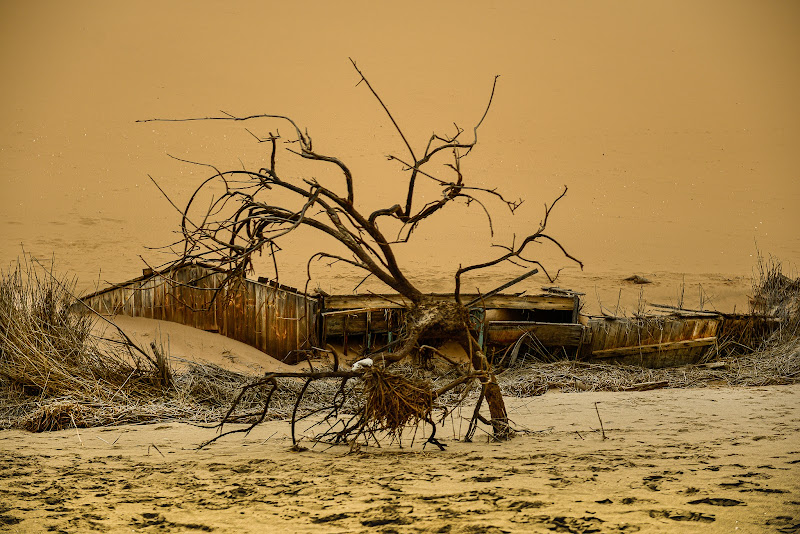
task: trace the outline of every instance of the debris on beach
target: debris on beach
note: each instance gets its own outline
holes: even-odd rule
[[[623,279],[623,281],[628,282],[635,284],[649,284],[654,283],[649,279],[644,277],[637,274]]]

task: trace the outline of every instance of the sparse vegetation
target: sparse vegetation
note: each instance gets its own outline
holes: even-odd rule
[[[783,267],[780,261],[774,258],[765,259],[759,254],[756,275],[753,282],[753,296],[751,300],[751,306],[753,313],[769,315],[778,319],[780,325],[775,334],[765,341],[772,344],[800,336],[800,278],[791,278],[783,273]]]
[[[218,422],[225,417],[228,407],[236,403],[236,412],[229,415],[227,422],[254,422],[261,416],[269,387],[251,387],[234,403],[244,388],[258,377],[225,370],[215,365],[194,363],[179,371],[169,371],[167,357],[155,343],[147,351],[130,343],[98,338],[92,332],[98,317],[79,312],[69,281],[52,276],[49,270],[23,262],[0,275],[0,428],[18,427],[34,431],[160,421]],[[577,362],[529,363],[508,369],[497,377],[504,395],[535,396],[554,388],[564,391],[621,391],[645,383],[658,383],[659,387],[754,386],[796,383],[800,378],[800,335],[798,313],[800,282],[784,276],[778,262],[759,269],[760,277],[754,284],[754,311],[775,313],[781,326],[759,342],[759,347],[744,354],[724,356],[700,365],[677,368],[656,369]],[[480,394],[480,386],[473,379],[440,395],[429,396],[469,370],[468,362],[460,369],[435,357],[431,371],[403,363],[393,366],[392,375],[348,382],[347,401],[339,404],[341,414],[356,414],[366,406],[378,415],[368,429],[368,434],[397,432],[398,422],[381,417],[393,412],[385,405],[395,381],[416,385],[421,395],[410,411],[398,415],[400,424],[429,418],[429,407],[449,408]],[[303,393],[300,418],[331,405],[331,400],[341,389],[341,379],[317,380],[304,391],[305,380],[279,377],[265,419],[290,419],[299,393]],[[320,362],[316,370],[326,370],[326,362]]]

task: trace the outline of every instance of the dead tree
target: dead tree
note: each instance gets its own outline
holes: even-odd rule
[[[461,161],[477,146],[479,130],[490,110],[497,83],[496,76],[483,115],[468,132],[456,126],[453,135],[432,134],[421,154],[414,149],[387,106],[356,64],[350,60],[360,79],[385,112],[407,149],[406,156],[390,155],[387,159],[401,166],[408,176],[407,192],[402,202],[367,213],[360,210],[351,170],[337,157],[324,154],[314,147],[311,136],[288,116],[263,114],[238,117],[231,115],[186,119],[148,119],[144,121],[251,121],[269,119],[287,124],[293,134],[284,140],[276,130],[263,137],[248,132],[270,148],[268,164],[257,170],[214,170],[213,175],[199,185],[181,213],[182,251],[175,263],[201,261],[226,269],[233,281],[251,269],[254,255],[265,253],[274,255],[281,238],[304,226],[331,237],[348,248],[350,257],[321,250],[309,258],[306,268],[310,279],[311,261],[323,259],[344,263],[370,277],[375,277],[411,302],[405,314],[405,327],[401,338],[391,348],[372,357],[379,365],[388,366],[412,354],[424,345],[435,345],[448,340],[457,341],[470,357],[475,372],[482,382],[481,399],[485,398],[489,407],[494,437],[504,439],[510,435],[508,419],[500,389],[470,321],[470,308],[480,307],[480,302],[463,303],[461,296],[461,279],[464,274],[506,262],[539,269],[552,281],[544,266],[525,255],[528,245],[537,242],[551,242],[568,258],[580,264],[546,230],[549,215],[566,190],[545,207],[543,218],[537,230],[517,243],[502,247],[502,253],[491,261],[459,268],[454,275],[453,300],[437,301],[422,293],[407,277],[396,261],[395,247],[408,241],[417,227],[452,202],[461,201],[480,206],[485,213],[491,231],[491,212],[484,201],[493,199],[514,213],[523,200],[507,200],[498,190],[469,185],[461,171]],[[323,184],[316,180],[282,176],[276,168],[279,141],[285,143],[288,151],[302,158],[335,167],[341,175],[340,184]],[[203,213],[201,220],[191,219],[190,214],[200,193],[214,180],[222,181],[224,191]],[[441,198],[419,206],[417,187],[420,180],[430,180],[441,188]],[[388,238],[381,224],[388,219],[399,221],[401,230],[394,239]],[[437,177],[431,169],[435,160],[441,163],[443,159],[452,176],[450,180]],[[275,203],[278,192],[295,199],[292,203]]]

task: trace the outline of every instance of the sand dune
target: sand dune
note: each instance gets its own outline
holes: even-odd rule
[[[109,318],[136,343],[146,348],[153,342],[164,349],[171,359],[171,365],[179,369],[186,366],[188,362],[210,363],[243,374],[257,375],[267,372],[276,372],[292,370],[294,366],[283,364],[255,348],[235,340],[213,333],[200,330],[173,322],[117,315]],[[97,321],[95,331],[98,335],[114,339],[120,338],[114,328],[102,321]]]

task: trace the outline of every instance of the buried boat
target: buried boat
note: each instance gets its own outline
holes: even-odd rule
[[[120,314],[166,320],[218,333],[253,346],[277,359],[293,363],[306,358],[309,353],[331,344],[340,346],[346,356],[354,353],[360,357],[382,350],[400,335],[408,302],[400,295],[312,295],[265,279],[240,281],[221,290],[229,273],[200,263],[192,263],[161,272],[146,269],[141,277],[86,295],[79,307],[88,307],[100,314]],[[662,308],[661,313],[630,318],[586,316],[579,314],[581,293],[548,286],[538,294],[503,294],[496,290],[483,295],[461,295],[468,302],[473,323],[481,345],[496,366],[503,368],[530,357],[543,361],[562,359],[635,365],[656,368],[699,363],[709,352],[716,354],[720,337],[730,338],[738,332],[758,330],[768,333],[779,324],[774,317]],[[431,296],[440,300],[453,299],[452,293]]]

